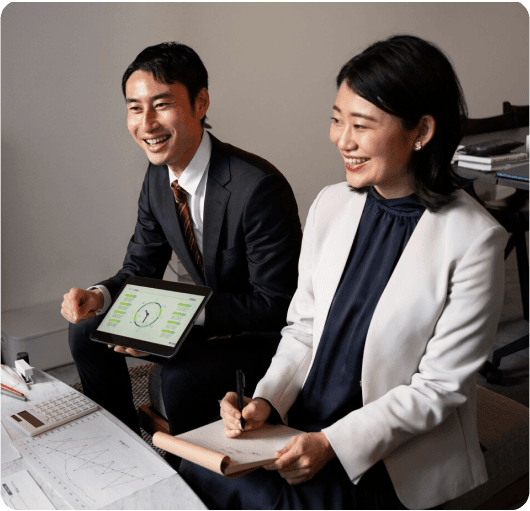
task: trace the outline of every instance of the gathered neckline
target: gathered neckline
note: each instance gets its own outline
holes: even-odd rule
[[[374,187],[369,187],[368,196],[375,201],[380,208],[392,214],[403,216],[420,216],[424,212],[426,208],[419,199],[416,194],[413,193],[404,197],[387,199],[383,197],[376,191]]]

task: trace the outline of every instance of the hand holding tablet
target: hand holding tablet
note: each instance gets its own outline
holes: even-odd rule
[[[130,355],[136,357],[144,357],[150,355],[147,353],[138,351],[131,348],[125,348],[121,346],[115,346],[110,344],[109,343],[108,348],[112,348],[115,352],[121,353],[125,355]]]
[[[99,327],[89,336],[92,340],[114,346],[123,347],[117,351],[143,357],[143,353],[170,358],[175,355],[212,294],[210,288],[140,277],[129,277],[107,312]],[[131,349],[141,353],[134,354],[127,350]]]

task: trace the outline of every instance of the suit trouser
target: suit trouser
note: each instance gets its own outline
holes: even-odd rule
[[[242,369],[246,377],[246,395],[251,397],[258,382],[265,373],[276,350],[280,337],[279,332],[238,334],[228,339],[206,340],[202,334],[196,333],[201,329],[193,329],[176,356],[169,360],[153,356],[144,357],[148,360],[164,364],[161,374],[163,398],[171,433],[175,435],[204,425],[219,415],[219,401],[227,392],[236,390],[236,369]],[[106,345],[90,340],[88,336],[101,323],[102,315],[68,327],[70,348],[80,376],[85,395],[110,412],[140,435],[138,416],[133,403],[131,385],[125,356],[110,349]]]

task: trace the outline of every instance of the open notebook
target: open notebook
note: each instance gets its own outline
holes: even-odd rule
[[[220,420],[205,426],[174,437],[162,432],[155,433],[153,437],[153,444],[176,455],[200,465],[219,474],[229,477],[236,477],[248,473],[275,460],[274,452],[284,447],[290,438],[304,432],[282,425],[275,425],[265,424],[259,430],[244,432],[237,438],[225,438],[223,421]]]

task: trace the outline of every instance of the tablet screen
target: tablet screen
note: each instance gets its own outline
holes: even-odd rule
[[[192,292],[183,292],[154,288],[133,284],[126,284],[109,310],[97,331],[151,343],[172,348],[176,345],[190,324],[206,297]]]

